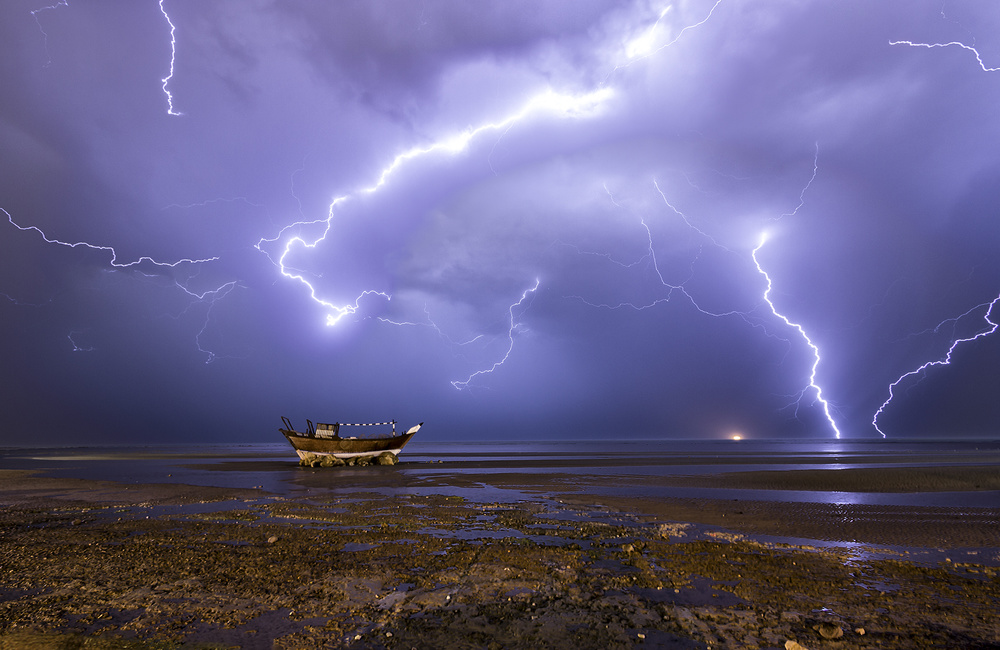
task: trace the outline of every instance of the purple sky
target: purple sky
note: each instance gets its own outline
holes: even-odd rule
[[[0,444],[278,440],[279,415],[325,421],[425,421],[427,438],[463,440],[583,437],[858,437],[995,435],[1000,418],[1000,336],[986,317],[1000,290],[1000,70],[1000,16],[991,2],[749,1],[308,2],[291,0],[68,0],[52,3],[7,0],[0,5],[0,353],[4,369]]]

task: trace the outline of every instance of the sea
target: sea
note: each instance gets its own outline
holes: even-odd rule
[[[483,502],[514,502],[538,496],[537,488],[528,493],[513,476],[534,477],[536,485],[569,485],[579,494],[654,499],[668,497],[855,504],[981,508],[1000,506],[1000,490],[901,492],[739,489],[682,485],[671,479],[752,471],[823,470],[861,468],[911,468],[979,466],[1000,467],[1000,439],[994,440],[651,440],[448,442],[415,439],[402,451],[398,465],[387,467],[302,468],[293,450],[285,443],[75,447],[0,448],[0,469],[31,470],[45,476],[111,481],[128,484],[168,483],[229,488],[255,488],[288,498],[328,493],[345,494],[355,491],[418,494],[445,494]]]

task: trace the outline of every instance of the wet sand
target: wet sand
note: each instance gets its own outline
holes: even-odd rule
[[[544,475],[515,473],[482,475],[464,473],[461,478],[470,484],[491,484],[524,491],[559,495],[562,500],[582,505],[598,503],[628,512],[650,515],[652,520],[689,522],[727,528],[748,535],[915,547],[1000,549],[1000,502],[994,507],[950,507],[882,505],[849,502],[853,493],[917,493],[987,491],[1000,490],[1000,466],[952,466],[948,467],[872,468],[824,470],[753,471],[679,477],[627,477],[627,482],[640,493],[643,485],[720,488],[730,490],[814,491],[839,493],[839,503],[794,502],[775,500],[608,496],[587,488],[604,486],[606,479],[556,473]]]
[[[807,648],[1000,648],[998,510],[695,499],[627,499],[593,495],[581,475],[460,472],[413,478],[387,466],[351,473],[352,490],[293,498],[252,489],[206,488],[172,484],[142,485],[41,477],[25,471],[0,469],[0,648],[346,647],[373,648],[573,647],[786,648],[791,640]],[[962,467],[890,472],[868,467],[848,475],[809,476],[795,472],[745,472],[713,477],[716,486],[776,489],[893,488],[996,489],[993,469]],[[495,486],[532,495],[521,501],[479,502],[432,492],[468,486]],[[303,481],[328,480],[331,469],[303,469]],[[686,485],[709,479],[671,478]],[[836,540],[830,547],[806,540]],[[806,539],[775,541],[773,535]]]

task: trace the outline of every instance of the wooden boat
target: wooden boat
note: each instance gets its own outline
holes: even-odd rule
[[[423,423],[417,424],[400,435],[396,435],[396,421],[359,424],[333,423],[314,423],[307,419],[305,432],[296,431],[288,418],[282,416],[283,427],[279,429],[298,454],[301,464],[315,465],[319,464],[326,465],[365,463],[375,459],[382,464],[394,464],[400,451],[418,431]],[[341,427],[391,426],[391,435],[359,436],[345,437],[340,435]]]

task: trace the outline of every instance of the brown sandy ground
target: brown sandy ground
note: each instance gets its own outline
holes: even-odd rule
[[[1000,575],[994,566],[946,561],[927,567],[898,556],[881,559],[844,551],[759,543],[731,532],[702,532],[665,512],[654,521],[591,505],[570,505],[549,499],[516,503],[477,504],[445,496],[354,494],[350,499],[289,501],[253,491],[189,489],[184,486],[130,486],[44,479],[0,471],[0,646],[0,648],[619,648],[636,646],[678,648],[786,648],[791,640],[807,648],[1000,648]],[[201,500],[215,500],[218,509],[209,513]]]
[[[557,468],[547,473],[510,472],[482,474],[471,468],[446,478],[447,484],[463,487],[487,485],[542,495],[556,495],[567,502],[584,506],[598,503],[628,512],[645,513],[658,520],[691,522],[724,527],[748,534],[820,540],[937,548],[1000,548],[1000,502],[994,507],[883,506],[854,503],[823,503],[718,499],[615,497],[605,494],[609,478],[562,473]],[[637,488],[643,485],[716,488],[840,492],[841,501],[850,501],[852,493],[869,492],[884,493],[1000,490],[1000,466],[911,467],[731,472],[711,475],[672,476],[622,475],[613,478],[615,485]],[[441,478],[412,481],[408,487],[435,486]]]

